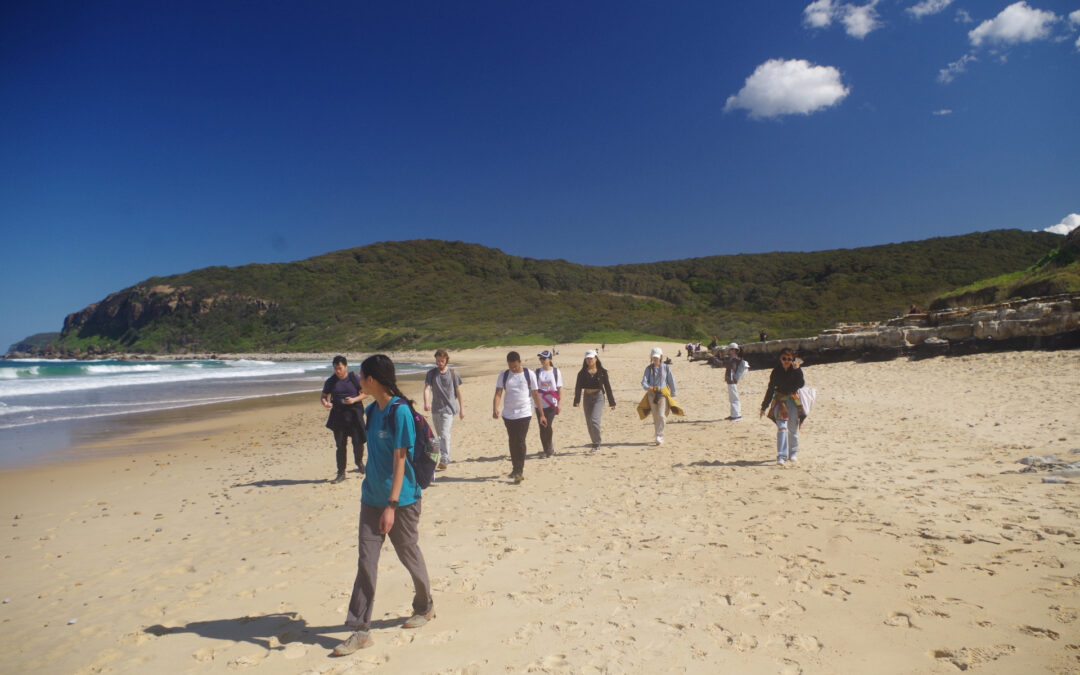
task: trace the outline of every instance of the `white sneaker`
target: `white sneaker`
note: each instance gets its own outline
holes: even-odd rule
[[[663,442],[663,437],[661,436],[656,436],[655,441],[656,445],[660,446]]]
[[[785,464],[785,460],[783,459],[778,459],[777,461],[777,465],[781,467],[783,467]]]
[[[793,463],[797,463],[798,459],[797,455],[792,455],[789,457],[789,461]]]

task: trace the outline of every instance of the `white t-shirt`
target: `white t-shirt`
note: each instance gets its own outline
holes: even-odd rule
[[[550,370],[539,369],[538,374],[536,370],[532,374],[537,375],[538,389],[556,390],[564,386],[560,370],[554,367]]]
[[[524,369],[519,373],[514,373],[510,371],[504,371],[497,376],[496,387],[504,389],[502,418],[512,420],[520,419],[532,416],[533,403],[531,393],[536,390],[536,379],[533,373]]]

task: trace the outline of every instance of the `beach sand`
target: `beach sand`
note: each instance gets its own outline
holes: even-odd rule
[[[332,486],[334,446],[316,395],[204,421],[189,421],[115,440],[117,447],[160,449],[0,472],[5,533],[0,568],[4,644],[0,667],[4,673],[193,672],[327,673],[404,672],[713,673],[1080,673],[1080,478],[1066,484],[1041,483],[1042,473],[1021,473],[1020,458],[1049,454],[1080,461],[1076,409],[1080,352],[1033,352],[806,367],[806,380],[820,395],[802,434],[799,466],[776,467],[774,425],[756,417],[769,372],[755,369],[741,384],[744,420],[730,423],[722,370],[676,358],[672,368],[686,416],[670,421],[663,447],[652,446],[652,425],[634,412],[651,343],[609,346],[601,356],[612,377],[618,408],[604,411],[604,445],[590,456],[583,413],[571,407],[572,385],[586,345],[559,346],[566,402],[555,426],[556,457],[534,460],[540,441],[533,421],[523,485],[511,485],[505,429],[490,413],[495,374],[503,368],[506,349],[485,348],[451,353],[465,378],[466,418],[453,424],[453,464],[423,496],[421,544],[434,586],[437,619],[417,631],[400,628],[410,612],[411,584],[388,542],[382,552],[371,648],[337,659],[329,651],[349,634],[342,624],[355,570],[360,474]],[[539,348],[518,348],[531,367]]]

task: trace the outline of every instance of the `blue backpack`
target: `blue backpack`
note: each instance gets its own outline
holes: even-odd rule
[[[431,429],[424,416],[413,410],[411,406],[407,406],[413,418],[415,429],[415,443],[409,458],[417,484],[423,489],[428,488],[433,482],[436,468],[439,457],[439,441]],[[406,405],[402,399],[398,398],[390,404],[388,413],[383,417],[384,428],[393,417],[395,408],[401,405]],[[369,426],[373,408],[369,407],[367,413],[367,425]]]

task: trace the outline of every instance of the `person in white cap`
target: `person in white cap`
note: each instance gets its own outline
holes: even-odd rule
[[[737,421],[741,420],[741,409],[738,388],[738,382],[745,374],[748,364],[740,355],[740,346],[734,341],[725,347],[728,354],[725,365],[725,381],[728,387],[730,413],[726,420]]]
[[[676,396],[676,388],[670,369],[663,361],[662,348],[657,347],[652,349],[650,363],[645,369],[641,383],[643,388],[648,392],[649,403],[653,419],[655,435],[655,443],[658,445],[662,444],[668,410],[668,400],[661,391],[666,386],[671,397]]]
[[[611,388],[607,371],[602,365],[595,350],[586,350],[581,370],[577,374],[573,407],[579,407],[584,394],[584,411],[591,442],[590,449],[592,453],[597,453],[601,441],[601,423],[603,403],[605,395],[611,410],[615,411],[616,403]]]

